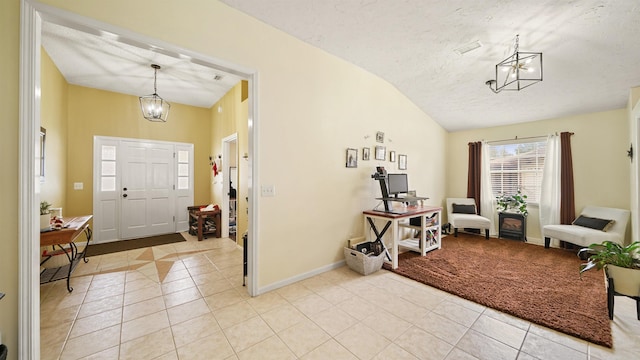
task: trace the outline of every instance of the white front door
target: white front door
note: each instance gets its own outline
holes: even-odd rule
[[[122,141],[122,178],[121,185],[122,189],[121,210],[121,239],[127,239],[175,232],[174,210],[175,206],[174,181],[174,155],[173,145],[159,143]]]
[[[135,238],[184,231],[188,231],[188,216],[187,207],[193,205],[194,192],[193,169],[193,144],[162,142],[158,141],[103,137],[95,136],[94,141],[94,239],[96,243]]]

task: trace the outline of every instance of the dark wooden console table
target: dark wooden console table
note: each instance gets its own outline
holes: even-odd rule
[[[514,239],[522,241],[527,241],[526,236],[526,218],[523,214],[517,213],[499,212],[499,238],[505,238]]]

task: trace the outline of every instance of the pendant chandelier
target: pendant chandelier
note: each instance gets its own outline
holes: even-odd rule
[[[161,67],[156,64],[151,64],[151,66],[154,70],[154,94],[139,97],[140,104],[143,116],[146,119],[153,122],[166,122],[168,117],[169,111],[171,105],[157,94],[157,72]]]
[[[514,53],[504,60],[495,66],[496,79],[492,80],[488,80],[485,84],[495,93],[505,90],[514,91],[519,91],[536,83],[542,81],[543,74],[542,69],[542,53],[538,52],[523,52],[519,51],[519,35],[516,35],[515,40]]]

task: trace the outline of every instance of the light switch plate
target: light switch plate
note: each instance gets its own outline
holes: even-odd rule
[[[275,189],[274,185],[262,185],[261,188],[261,193],[262,197],[274,197],[275,195]]]
[[[74,190],[83,190],[83,183],[81,182],[75,182],[74,185]]]

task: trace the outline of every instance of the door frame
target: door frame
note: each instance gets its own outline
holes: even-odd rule
[[[18,348],[16,352],[26,359],[36,359],[40,357],[40,315],[39,272],[39,227],[38,212],[40,197],[35,171],[35,150],[39,135],[40,115],[40,99],[41,25],[43,20],[84,30],[90,29],[106,31],[141,45],[152,46],[180,55],[187,55],[214,68],[240,76],[248,81],[249,93],[248,144],[249,152],[248,179],[249,211],[248,242],[247,246],[248,262],[247,290],[250,296],[258,296],[257,271],[257,261],[259,224],[256,210],[260,202],[255,184],[259,184],[258,166],[260,161],[257,149],[259,142],[258,89],[258,72],[252,69],[184,49],[174,45],[96,20],[40,3],[36,0],[20,0],[20,56],[19,105],[18,230],[19,271],[18,286]]]
[[[236,142],[236,168],[237,166],[237,155],[238,151],[237,142],[237,133],[234,133],[222,139],[222,161],[223,167],[221,170],[223,175],[222,198],[221,232],[222,238],[229,237],[229,226],[230,194],[229,196],[230,188],[229,180],[230,175],[228,170],[230,162],[230,144]],[[236,232],[236,243],[238,239],[238,234]],[[235,184],[237,190],[239,184]]]

